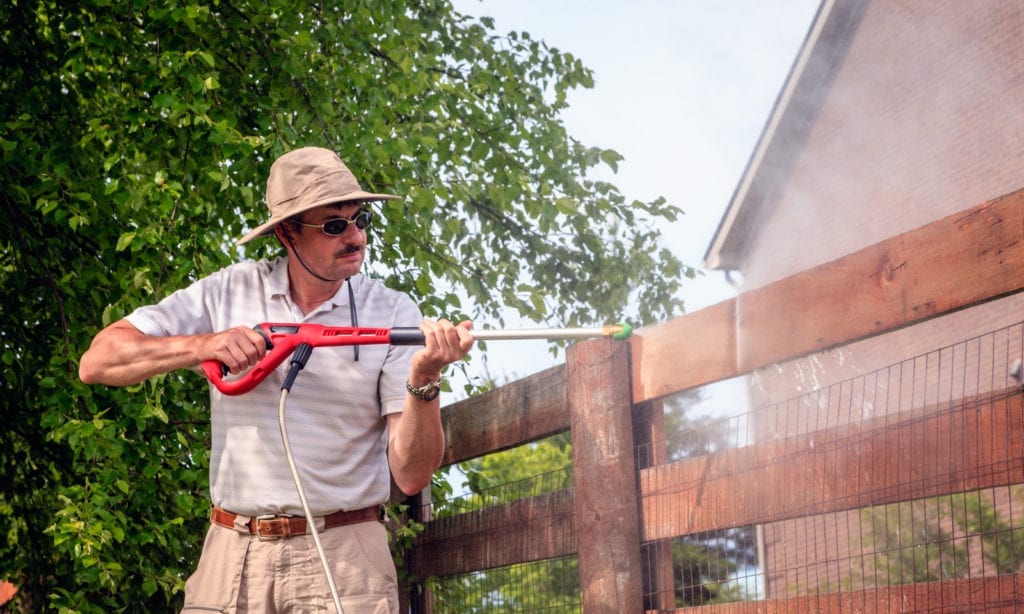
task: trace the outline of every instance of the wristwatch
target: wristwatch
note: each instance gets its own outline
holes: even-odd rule
[[[425,401],[431,401],[439,396],[441,385],[441,380],[440,378],[436,380],[430,381],[423,385],[418,387],[412,385],[411,381],[407,381],[407,389],[409,393],[416,397]]]

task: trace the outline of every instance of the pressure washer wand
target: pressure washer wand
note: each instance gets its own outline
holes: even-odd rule
[[[378,328],[356,327],[335,327],[310,323],[261,323],[254,327],[265,339],[268,352],[258,363],[236,378],[228,378],[228,369],[220,361],[210,360],[202,362],[203,371],[220,392],[229,395],[243,394],[251,390],[268,376],[303,343],[313,347],[384,344],[404,346],[425,345],[424,334],[415,327]],[[616,339],[627,339],[632,332],[632,327],[625,323],[594,328],[557,328],[506,330],[496,329],[470,330],[475,340],[519,340],[542,339],[552,340],[609,337]]]
[[[470,330],[472,336],[477,340],[525,340],[538,339],[547,340],[570,339],[585,339],[601,337],[611,337],[617,339],[624,339],[630,336],[632,332],[632,327],[624,322],[614,325],[608,325],[598,328],[558,328],[524,329],[494,329]]]

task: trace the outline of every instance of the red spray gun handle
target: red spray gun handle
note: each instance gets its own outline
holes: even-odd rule
[[[315,347],[384,344],[395,345],[425,345],[424,334],[417,328],[393,328],[335,327],[316,324],[274,323],[262,323],[253,327],[266,339],[268,352],[259,362],[237,378],[227,380],[228,368],[217,360],[207,360],[202,363],[203,372],[219,391],[227,395],[240,395],[252,390],[271,373],[303,343]]]

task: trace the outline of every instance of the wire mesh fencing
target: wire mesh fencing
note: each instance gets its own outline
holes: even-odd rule
[[[576,557],[570,554],[528,561],[534,552],[571,553],[577,548],[571,519],[572,491],[571,447],[566,436],[561,435],[460,465],[450,473],[451,481],[463,480],[466,492],[436,498],[422,514],[429,514],[432,520],[429,524],[430,537],[439,540],[457,540],[481,535],[491,553],[475,553],[480,561],[524,560],[513,564],[496,565],[466,573],[433,578],[428,583],[432,611],[453,613],[518,612],[568,613],[581,611],[580,584]],[[537,539],[537,533],[523,530],[530,525],[545,526],[543,547],[531,541]],[[510,481],[501,480],[526,473],[524,477]]]
[[[645,500],[644,519],[648,534],[664,538],[645,543],[645,563],[652,579],[645,598],[651,609],[748,602],[776,603],[776,611],[867,609],[907,608],[911,611],[948,611],[957,591],[970,593],[965,600],[1000,611],[1021,611],[1024,600],[1024,487],[1020,359],[1024,351],[1019,323],[825,386],[806,386],[807,377],[791,382],[790,390],[811,389],[778,402],[753,385],[752,398],[763,401],[749,412],[713,420],[673,420],[676,427],[664,440],[637,449]],[[666,418],[687,407],[666,403]]]

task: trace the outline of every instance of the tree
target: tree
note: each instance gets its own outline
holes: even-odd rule
[[[850,538],[851,549],[859,548],[866,562],[860,574],[853,573],[843,577],[843,588],[861,589],[892,585],[975,577],[980,575],[1020,573],[1024,559],[1024,536],[1015,526],[1012,511],[1024,498],[1024,487],[1017,485],[1003,488],[964,492],[861,509],[859,513],[863,527],[862,536]],[[995,502],[1002,498],[1011,513],[1000,512]]]
[[[0,209],[9,221],[0,228],[0,278],[4,287],[0,332],[0,402],[6,427],[0,431],[5,487],[0,497],[2,573],[20,585],[23,609],[166,611],[175,608],[206,528],[207,423],[204,380],[188,372],[169,374],[128,389],[83,386],[76,378],[77,360],[98,328],[236,259],[263,257],[275,249],[270,240],[240,252],[233,242],[267,215],[260,201],[270,160],[297,145],[323,145],[338,151],[369,190],[401,193],[406,199],[381,205],[371,241],[371,270],[391,286],[414,294],[427,314],[497,318],[509,307],[531,319],[569,326],[627,316],[640,323],[661,319],[681,309],[675,294],[688,269],[659,245],[658,223],[675,219],[679,211],[662,200],[630,203],[612,184],[588,179],[589,170],[620,161],[615,151],[582,145],[566,133],[559,115],[570,89],[591,86],[591,74],[579,60],[521,32],[498,36],[491,22],[458,15],[445,0],[322,3],[236,0],[147,2],[135,0],[21,0],[1,5],[3,73],[0,79]]]

